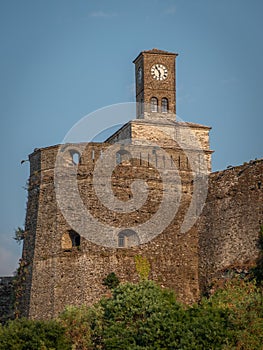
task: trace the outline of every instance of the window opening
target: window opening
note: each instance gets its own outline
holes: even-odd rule
[[[125,164],[130,164],[131,156],[130,152],[129,152],[125,150],[121,150],[116,153],[116,164],[127,163]]]
[[[158,99],[156,97],[152,97],[151,100],[151,112],[157,112],[158,110]]]
[[[136,232],[132,230],[128,229],[121,231],[118,235],[118,247],[122,248],[126,248],[140,244],[139,243],[139,238]]]
[[[162,112],[163,113],[167,113],[168,111],[168,99],[166,98],[162,98],[161,108]]]

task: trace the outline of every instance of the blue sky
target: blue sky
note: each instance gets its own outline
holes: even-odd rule
[[[16,268],[21,249],[12,238],[15,228],[24,224],[27,192],[23,189],[29,174],[29,163],[20,164],[34,149],[60,143],[69,129],[82,117],[102,107],[118,103],[134,101],[134,66],[132,62],[140,51],[156,48],[179,53],[177,61],[177,113],[183,120],[212,126],[211,137],[211,148],[216,151],[213,156],[213,170],[223,169],[230,165],[237,165],[249,160],[262,157],[263,101],[262,94],[263,66],[263,23],[262,19],[263,5],[262,0],[138,0],[128,1],[114,0],[110,1],[102,0],[0,0],[0,102],[2,163],[0,175],[1,179],[0,262],[0,275],[12,274]],[[93,123],[101,123],[94,118]]]

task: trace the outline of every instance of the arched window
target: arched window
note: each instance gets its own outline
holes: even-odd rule
[[[124,247],[128,246],[126,244],[126,238],[125,234],[121,233],[119,233],[118,238],[118,247]]]
[[[162,113],[167,113],[168,111],[168,99],[166,98],[162,98],[162,100],[161,109]]]
[[[121,231],[118,235],[118,247],[123,248],[127,248],[132,246],[139,245],[139,238],[136,232],[132,230],[128,229]]]
[[[76,150],[72,149],[71,151],[70,149],[70,154],[72,158],[72,162],[74,165],[78,165],[80,162],[80,153]]]
[[[80,246],[80,235],[76,232],[73,230],[69,230],[62,235],[62,239],[61,243],[62,249],[67,250],[71,250],[73,246],[74,247]]]
[[[116,163],[119,164],[123,163],[130,164],[131,154],[127,151],[123,149],[122,149],[116,153]]]
[[[156,97],[152,97],[151,100],[151,112],[158,112],[158,99]]]

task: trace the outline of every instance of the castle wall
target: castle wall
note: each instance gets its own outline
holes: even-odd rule
[[[151,266],[150,278],[167,287],[174,288],[180,300],[190,303],[199,298],[198,273],[198,240],[197,231],[193,230],[186,234],[180,234],[180,227],[191,199],[192,185],[192,177],[186,163],[181,162],[182,196],[179,209],[174,219],[162,233],[149,242],[130,248],[116,248],[104,247],[81,237],[79,246],[64,247],[63,235],[72,229],[57,206],[54,188],[54,171],[55,157],[58,151],[58,147],[51,147],[46,149],[38,150],[30,157],[32,164],[29,192],[27,222],[26,229],[27,233],[24,244],[23,257],[29,257],[27,261],[27,283],[31,288],[25,289],[25,300],[21,302],[22,313],[32,318],[50,318],[55,316],[64,309],[67,304],[92,304],[108,291],[102,284],[103,280],[110,272],[115,272],[122,281],[138,281],[138,275],[135,268],[135,256],[140,255],[147,258]],[[131,213],[114,213],[105,207],[98,201],[92,185],[92,174],[97,160],[101,156],[106,144],[89,144],[81,158],[81,162],[78,167],[78,188],[83,202],[94,217],[109,225],[115,234],[116,239],[122,227],[136,226],[146,221],[158,211],[162,196],[171,194],[165,193],[159,176],[155,169],[146,161],[134,160],[133,164],[127,163],[117,166],[112,176],[112,185],[114,194],[121,200],[128,200],[131,193],[130,187],[133,179],[139,177],[148,183],[149,193],[149,198],[142,208]],[[171,165],[170,158],[165,161],[155,153],[152,147],[139,147],[141,152],[149,155],[146,159],[152,158],[169,173]],[[176,188],[172,177],[169,184],[171,192]],[[92,232],[94,238],[101,232]],[[33,193],[38,193],[38,197],[34,197]],[[167,150],[174,153],[178,150]],[[30,255],[34,251],[33,259]],[[71,195],[66,192],[66,197]],[[69,167],[73,166],[69,161]]]
[[[208,196],[203,211],[199,217],[202,206],[199,201],[206,192],[206,176],[211,172],[211,153],[209,142],[209,127],[191,123],[176,122],[176,87],[175,54],[155,49],[144,51],[135,59],[136,71],[136,85],[137,119],[126,124],[111,136],[105,143],[73,144],[36,149],[30,156],[30,173],[23,253],[18,275],[19,284],[16,290],[16,298],[20,315],[35,319],[48,319],[56,316],[68,305],[93,304],[109,291],[102,285],[104,277],[114,271],[121,281],[139,281],[135,266],[135,257],[140,254],[150,262],[150,277],[164,287],[172,288],[181,302],[192,303],[199,300],[200,294],[213,279],[225,269],[235,265],[254,264],[258,253],[257,244],[259,228],[262,223],[262,173],[263,161],[257,161],[210,175]],[[164,80],[160,75],[153,78],[155,64],[163,64],[168,72]],[[190,206],[190,220],[199,218],[193,227],[183,230]],[[158,99],[156,113],[150,111],[149,105],[153,96]],[[168,99],[168,114],[162,107],[162,98]],[[108,162],[106,167],[97,167],[102,160]],[[145,186],[137,186],[135,180],[140,180]],[[137,74],[140,68],[142,73],[141,79]],[[110,157],[109,149],[113,151],[113,158]],[[127,233],[126,228],[133,228]]]
[[[129,248],[106,247],[96,243],[96,237],[101,236],[101,232],[94,229],[92,225],[88,226],[88,233],[93,237],[92,242],[81,235],[79,245],[67,246],[70,242],[68,233],[72,228],[57,205],[54,184],[54,169],[58,146],[37,150],[30,156],[31,168],[26,226],[26,237],[24,242],[23,257],[26,268],[24,293],[20,301],[21,314],[34,318],[53,318],[68,305],[92,304],[108,292],[101,282],[109,273],[115,272],[121,281],[139,281],[135,266],[135,255],[141,255],[149,261],[151,268],[149,277],[165,287],[174,289],[179,300],[190,304],[199,299],[200,293],[217,273],[228,266],[255,261],[258,252],[256,246],[259,227],[262,222],[262,172],[263,160],[210,175],[209,190],[206,205],[198,222],[189,232],[181,233],[181,226],[192,198],[193,190],[193,175],[184,155],[178,148],[165,148],[167,159],[158,150],[148,146],[138,146],[137,157],[116,165],[111,177],[112,191],[119,200],[127,201],[132,197],[131,186],[134,179],[141,179],[148,183],[148,199],[141,208],[129,213],[116,213],[103,205],[97,197],[93,187],[94,166],[106,151],[109,144],[89,143],[82,155],[80,164],[74,165],[71,151],[68,152],[68,182],[74,169],[77,169],[78,192],[87,210],[99,221],[108,227],[117,244],[118,234],[123,227],[134,227],[148,221],[158,210],[163,197],[168,195],[172,203],[176,194],[177,184],[174,178],[168,176],[168,189],[163,187],[161,179],[154,165],[169,175],[173,166],[178,167],[182,186],[181,190],[182,196],[178,210],[174,218],[164,231],[148,242]],[[66,200],[74,197],[67,187],[64,194]],[[101,181],[107,175],[103,170],[100,174]],[[72,215],[79,216],[78,212],[73,210]],[[78,149],[73,144],[72,149]]]
[[[263,224],[263,160],[259,160],[246,163],[244,165],[213,173],[210,176],[209,191],[205,207],[202,214],[198,229],[199,233],[200,257],[199,264],[200,284],[202,290],[212,281],[213,277],[222,275],[222,271],[230,267],[250,266],[254,264],[258,255],[258,242],[260,226]]]
[[[211,157],[212,151],[210,150],[209,137],[209,131],[212,128],[196,124],[188,123],[169,122],[171,121],[164,119],[163,115],[160,115],[159,121],[155,122],[143,120],[134,120],[126,124],[114,134],[108,138],[107,142],[112,143],[124,141],[140,145],[156,145],[165,149],[177,149],[178,153],[182,159],[188,158],[189,163],[188,170],[190,167],[196,172],[211,172]],[[180,170],[180,162],[177,165]]]
[[[14,309],[13,311],[14,303],[13,277],[0,277],[0,323],[4,323],[5,322],[9,319],[14,317]]]

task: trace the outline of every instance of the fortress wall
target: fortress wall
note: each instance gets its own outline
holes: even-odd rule
[[[235,266],[249,265],[254,263],[258,255],[258,250],[257,245],[260,227],[263,223],[263,160],[259,160],[246,163],[244,165],[213,173],[210,176],[209,192],[199,225],[200,265],[199,264],[200,277],[200,281],[203,288],[211,282],[212,278],[228,267]]]
[[[148,146],[138,146],[138,154],[144,154],[143,159],[127,159],[115,167],[111,177],[111,188],[116,198],[125,202],[132,198],[131,185],[134,179],[141,179],[148,183],[148,196],[144,205],[130,213],[117,213],[104,206],[97,197],[93,185],[94,166],[99,159],[105,155],[107,144],[90,143],[86,145],[79,164],[74,164],[70,146],[65,154],[68,161],[68,170],[60,175],[71,181],[71,176],[77,176],[78,194],[91,215],[108,228],[110,233],[117,244],[118,234],[123,228],[134,227],[148,221],[159,209],[163,196],[169,196],[171,203],[175,199],[179,184],[173,174],[172,167],[177,165],[182,185],[180,206],[172,222],[165,228],[163,232],[148,242],[132,248],[110,248],[97,244],[96,237],[100,237],[104,234],[87,224],[87,233],[92,239],[80,236],[80,245],[70,245],[69,233],[72,229],[57,205],[54,184],[54,169],[57,147],[38,150],[31,156],[32,168],[29,186],[28,206],[26,224],[26,237],[24,242],[23,259],[27,260],[27,270],[24,294],[21,305],[23,313],[31,318],[53,318],[68,305],[92,304],[109,292],[102,284],[104,277],[114,271],[121,281],[139,281],[135,266],[135,255],[146,257],[151,266],[150,277],[161,285],[174,289],[179,300],[190,304],[199,299],[200,293],[216,274],[223,269],[234,264],[242,264],[255,259],[258,252],[256,246],[260,223],[262,223],[262,161],[211,174],[207,202],[198,223],[188,233],[182,234],[180,228],[192,198],[193,188],[193,177],[189,166],[178,149],[166,148],[168,158],[164,161],[160,152]],[[168,189],[164,189],[160,176],[154,166],[154,162],[167,173]],[[65,188],[64,199],[73,198],[76,194]],[[108,176],[104,168],[99,175],[100,182]],[[73,210],[71,214],[82,219],[78,212]],[[169,156],[176,160],[176,164],[170,163]],[[155,229],[149,224],[148,233]]]
[[[14,302],[13,277],[0,277],[0,323],[4,323],[5,322],[9,319],[13,318],[14,316],[13,304]]]
[[[27,275],[27,284],[30,288],[25,289],[24,302],[20,304],[24,309],[23,313],[32,318],[52,318],[62,311],[67,304],[79,305],[84,303],[89,304],[93,303],[108,291],[102,284],[103,279],[111,272],[115,272],[122,281],[138,281],[138,275],[135,268],[135,255],[141,255],[147,258],[151,266],[150,278],[155,280],[163,286],[173,288],[181,301],[190,302],[197,300],[199,296],[198,281],[198,238],[196,229],[184,235],[180,235],[180,227],[191,199],[192,185],[192,176],[185,163],[181,163],[182,197],[177,215],[168,227],[159,235],[149,242],[133,248],[108,248],[96,244],[96,238],[101,232],[91,232],[95,239],[95,243],[80,236],[80,246],[64,247],[63,235],[72,229],[57,206],[54,188],[54,168],[54,163],[56,148],[37,150],[32,159],[32,165],[34,169],[31,173],[26,227],[27,233],[24,244],[23,257],[28,256]],[[159,206],[163,195],[170,195],[176,191],[176,184],[172,176],[168,182],[169,191],[165,192],[157,171],[145,161],[132,160],[116,167],[112,175],[112,190],[119,200],[128,200],[131,193],[131,184],[135,178],[140,178],[148,183],[149,192],[147,201],[141,208],[131,213],[114,213],[102,205],[94,192],[92,181],[92,175],[96,161],[102,154],[105,144],[88,144],[82,156],[77,173],[79,193],[84,203],[93,216],[104,224],[109,226],[117,240],[117,235],[123,227],[135,226],[146,221],[159,210]],[[165,168],[168,175],[172,165],[168,162],[163,162],[157,151],[157,160]],[[154,157],[151,147],[144,147],[142,151]],[[69,197],[73,194],[67,189],[64,196]],[[68,162],[69,170],[75,166]],[[101,178],[106,175],[102,171]],[[92,227],[88,227],[88,231],[92,231]]]

